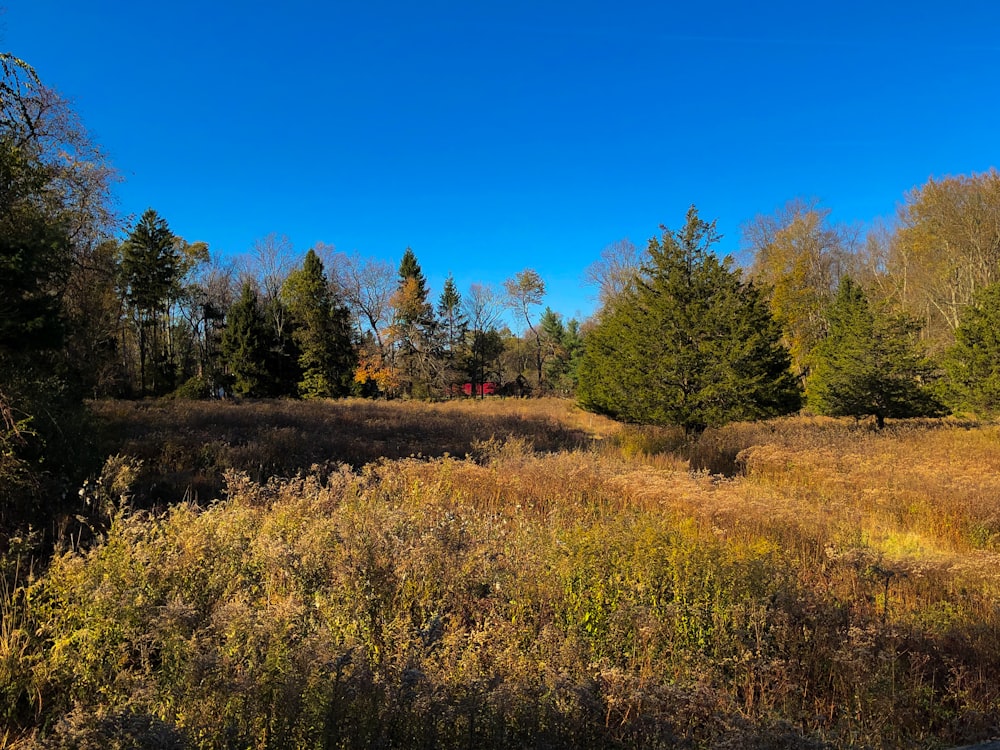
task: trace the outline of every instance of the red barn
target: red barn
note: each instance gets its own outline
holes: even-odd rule
[[[475,394],[477,397],[491,395],[495,395],[497,391],[497,384],[494,382],[484,382],[486,383],[476,384]],[[467,382],[462,387],[463,393],[467,396],[473,396],[473,383]]]

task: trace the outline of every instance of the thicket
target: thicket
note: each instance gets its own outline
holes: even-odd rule
[[[614,431],[592,449],[533,451],[527,426],[519,437],[478,441],[468,457],[382,459],[358,469],[328,465],[292,478],[254,482],[238,471],[229,472],[224,498],[209,505],[181,503],[157,513],[127,509],[137,474],[133,459],[117,458],[88,492],[112,517],[104,542],[90,549],[67,549],[35,577],[24,571],[3,599],[0,671],[7,745],[31,747],[117,746],[204,747],[932,747],[987,737],[1000,726],[998,569],[1000,542],[994,499],[1000,491],[997,427],[935,421],[892,424],[879,433],[843,420],[796,418],[707,430],[695,443],[673,430],[642,428]],[[565,424],[611,430],[605,421],[574,411]],[[731,479],[689,469],[713,461],[738,470]]]

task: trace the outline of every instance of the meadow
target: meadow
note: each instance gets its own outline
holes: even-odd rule
[[[674,430],[617,425],[559,400],[485,400],[428,404],[361,401],[208,403],[179,401],[93,403],[108,461],[82,491],[93,512],[87,535],[69,519],[61,551],[42,569],[26,559],[7,558],[0,647],[0,747],[314,748],[942,748],[988,738],[1000,729],[1000,427],[958,420],[900,421],[880,431],[861,421],[795,417],[707,431],[692,443]]]

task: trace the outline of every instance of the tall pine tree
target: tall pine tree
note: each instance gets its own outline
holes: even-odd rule
[[[306,254],[303,266],[290,274],[283,287],[282,296],[286,302],[293,325],[292,336],[299,349],[299,363],[302,373],[298,388],[302,397],[336,397],[348,395],[356,361],[351,338],[349,313],[336,297],[324,271],[323,263],[313,249]]]
[[[152,373],[150,390],[156,393],[160,385],[164,355],[162,348],[165,336],[165,315],[170,295],[175,291],[182,271],[181,260],[178,250],[178,244],[166,221],[150,208],[145,212],[121,248],[121,273],[125,295],[132,313],[138,339],[140,379],[140,393],[146,395],[147,373]]]
[[[428,396],[438,368],[440,351],[433,308],[428,301],[429,293],[424,275],[412,250],[407,248],[400,263],[398,287],[392,299],[395,315],[393,330],[396,347],[396,363],[403,388],[410,396]]]
[[[221,348],[228,372],[232,380],[232,389],[235,395],[257,397],[269,395],[274,387],[274,379],[268,371],[269,355],[271,348],[270,328],[259,303],[258,294],[252,283],[248,281],[243,285],[240,299],[230,308],[226,316],[226,325],[222,333]]]
[[[739,272],[732,269],[728,260],[720,261],[711,249],[719,240],[714,223],[703,222],[692,206],[683,229],[675,232],[663,227],[662,239],[650,239],[646,261],[634,289],[625,290],[602,311],[597,325],[586,338],[579,379],[578,397],[583,407],[629,422],[681,426],[690,435],[732,421],[762,418],[796,411],[800,404],[799,388],[789,369],[790,361],[787,349],[780,343],[781,331],[756,286],[742,282]]]

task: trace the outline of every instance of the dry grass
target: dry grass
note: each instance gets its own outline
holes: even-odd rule
[[[143,460],[144,474],[136,484],[137,501],[172,502],[183,495],[204,501],[217,497],[223,486],[223,475],[230,470],[243,471],[258,482],[277,476],[290,477],[316,466],[336,466],[345,463],[357,468],[380,459],[474,455],[480,443],[514,438],[526,441],[538,452],[573,450],[617,429],[612,421],[584,413],[565,400],[460,400],[438,403],[350,399],[314,401],[200,401],[94,402],[89,406],[104,427],[101,443],[105,455],[124,454]]]
[[[619,427],[556,400],[433,404],[99,404],[115,452],[134,452],[156,467],[180,471],[197,446],[214,445],[200,471],[227,471],[225,499],[210,505],[176,504],[163,513],[120,512],[101,546],[56,558],[48,572],[5,597],[0,662],[10,738],[30,747],[56,747],[129,732],[181,747],[716,747],[720,748],[939,747],[987,737],[1000,726],[1000,477],[1000,427],[944,421],[900,423],[880,433],[852,422],[799,418],[708,431],[692,444],[671,430]],[[132,468],[119,457],[91,487],[97,499],[120,491]],[[368,461],[391,443],[398,452]]]

